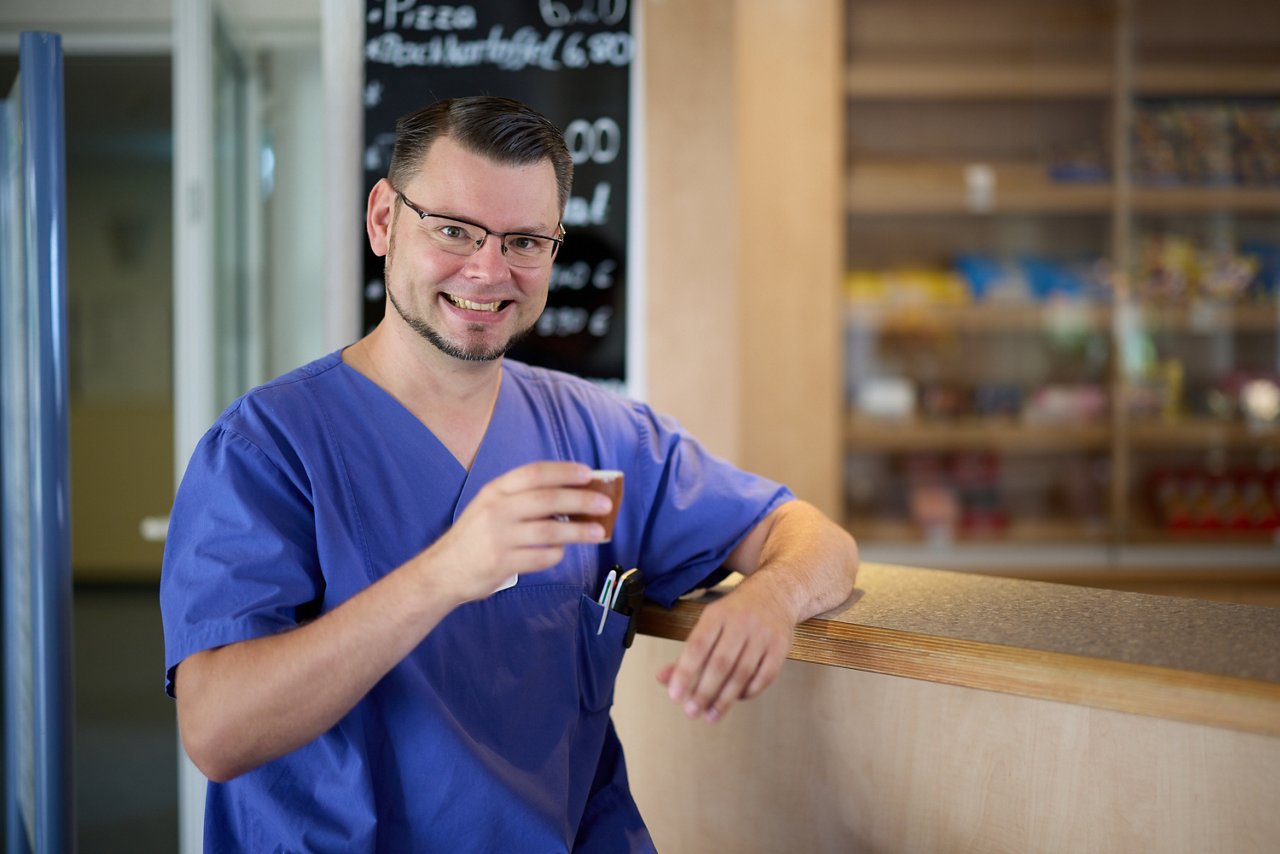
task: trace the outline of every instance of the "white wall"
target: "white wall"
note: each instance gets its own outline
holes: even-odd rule
[[[318,44],[314,48],[296,47],[274,51],[270,58],[271,89],[266,99],[264,125],[274,142],[275,158],[274,188],[267,202],[265,248],[268,283],[267,308],[266,372],[273,377],[326,352],[326,225],[327,183],[324,146],[325,134],[322,64]],[[349,286],[354,299],[360,283],[352,281]]]

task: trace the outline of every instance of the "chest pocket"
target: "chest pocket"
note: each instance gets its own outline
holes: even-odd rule
[[[578,656],[581,704],[585,711],[597,712],[606,710],[612,705],[616,678],[625,652],[623,644],[631,617],[613,611],[609,612],[601,629],[601,621],[606,609],[591,597],[583,595],[580,600],[578,634]]]

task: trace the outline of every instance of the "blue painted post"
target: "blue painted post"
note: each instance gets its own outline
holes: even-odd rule
[[[32,816],[18,809],[21,824],[33,823],[17,841],[20,852],[32,837],[36,853],[74,851],[73,725],[71,650],[71,603],[66,258],[66,211],[62,49],[59,35],[31,31],[20,36],[19,102],[21,133],[18,158],[21,206],[15,224],[22,232],[22,281],[8,283],[25,288],[26,335],[25,376],[19,377],[18,399],[25,397],[29,509],[27,530],[29,569],[26,601],[6,601],[6,625],[14,618],[25,619],[30,628],[30,719],[16,739],[32,739],[33,779],[17,780],[18,790],[7,792],[10,799],[26,794]],[[8,565],[5,579],[27,568]],[[10,331],[18,318],[6,318]]]

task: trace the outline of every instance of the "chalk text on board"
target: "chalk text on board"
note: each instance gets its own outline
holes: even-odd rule
[[[591,225],[603,225],[608,221],[609,202],[612,188],[608,181],[597,182],[589,201],[586,197],[571,196],[567,202],[563,218],[565,227]]]
[[[619,154],[622,144],[622,134],[618,124],[613,118],[604,117],[591,121],[577,118],[569,123],[563,133],[574,164],[579,165],[589,161],[602,165],[613,162]]]
[[[609,65],[622,67],[630,64],[634,48],[630,34],[623,32],[603,32],[586,35],[580,32],[551,31],[544,36],[531,26],[520,27],[506,37],[502,25],[494,25],[484,39],[461,39],[455,34],[435,35],[422,42],[408,41],[397,32],[386,32],[367,41],[365,49],[366,60],[373,63],[402,67],[472,68],[490,65],[506,71],[517,71],[532,68],[555,71],[563,67],[578,69]]]
[[[594,265],[582,260],[575,261],[568,265],[554,264],[549,285],[549,291],[564,289],[576,291],[584,289],[589,285],[599,290],[607,290],[614,285],[617,262],[613,259],[605,259]]]
[[[541,337],[569,337],[585,332],[593,337],[603,338],[609,334],[613,312],[611,306],[600,306],[593,310],[581,307],[563,306],[558,307],[548,306],[540,316],[535,327],[536,334]]]
[[[557,0],[539,0],[539,9],[545,24],[550,27],[561,27],[576,23],[584,24],[601,23],[612,26],[625,18],[628,4],[627,0],[582,0],[579,10],[575,11],[570,7],[574,4]]]
[[[477,24],[477,16],[475,8],[469,5],[417,5],[417,0],[385,0],[381,7],[373,6],[368,12],[367,21],[372,24],[383,23],[387,30],[400,29],[423,31],[443,30],[448,31],[473,29]]]

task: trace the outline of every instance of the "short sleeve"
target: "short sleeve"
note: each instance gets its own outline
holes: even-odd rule
[[[216,426],[200,442],[186,470],[171,513],[160,586],[166,661],[166,690],[172,697],[174,670],[180,662],[193,653],[278,632],[295,625],[318,605],[324,587],[318,563],[313,506],[306,490],[252,442],[228,428]]]
[[[777,507],[795,497],[785,486],[738,468],[711,454],[672,419],[637,404],[635,411],[640,439],[633,473],[649,501],[643,523],[640,560],[646,579],[646,597],[669,607],[680,597],[704,583],[721,567],[728,556],[747,534]]]

